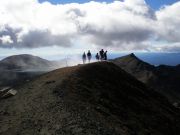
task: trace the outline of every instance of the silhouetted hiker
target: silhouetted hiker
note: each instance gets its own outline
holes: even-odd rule
[[[87,63],[86,62],[86,56],[85,51],[82,56],[83,64]]]
[[[88,60],[90,62],[92,56],[90,50],[89,50],[87,54]]]
[[[97,61],[99,61],[100,58],[98,53],[97,52],[96,56],[95,56]]]
[[[101,62],[104,58],[104,50],[103,49],[99,52],[100,54],[100,56]]]
[[[104,54],[104,60],[107,60],[107,51],[105,51]]]

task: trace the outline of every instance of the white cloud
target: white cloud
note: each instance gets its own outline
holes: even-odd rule
[[[1,38],[0,36],[0,42],[3,44],[12,44],[14,42],[12,41],[10,36],[5,36],[4,34]]]
[[[152,51],[161,52],[176,52],[176,53],[180,52],[180,43],[178,42],[176,43],[165,43],[162,45],[156,46],[150,49],[154,50]]]
[[[152,47],[149,42],[153,40],[163,40],[174,43],[180,42],[180,29],[178,29],[180,22],[180,12],[177,11],[180,9],[180,1],[174,4],[163,8],[158,11],[154,11],[146,4],[144,0],[135,0],[115,1],[111,3],[90,2],[82,4],[73,3],[61,5],[54,5],[48,2],[40,3],[36,0],[0,0],[0,36],[1,38],[5,36],[13,42],[9,42],[10,45],[16,48],[32,48],[56,45],[66,47],[73,46],[76,41],[80,42],[82,44],[101,47],[102,46],[117,48],[121,50],[147,50]],[[5,47],[5,42],[1,42],[0,46]]]
[[[171,42],[180,42],[180,28],[179,30],[180,22],[180,11],[179,13],[180,6],[180,2],[178,2],[174,3],[174,4],[170,6],[166,6],[158,11],[157,10],[156,15],[158,20],[157,25],[158,23],[157,32],[157,33],[159,37],[160,38],[164,40],[167,40]]]

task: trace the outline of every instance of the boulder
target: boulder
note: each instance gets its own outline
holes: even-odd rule
[[[7,88],[8,89],[3,88],[5,89],[0,90],[0,98],[8,98],[9,97],[14,96],[18,93],[17,92],[16,90]]]
[[[1,97],[10,90],[10,87],[4,87],[0,89],[0,97]]]

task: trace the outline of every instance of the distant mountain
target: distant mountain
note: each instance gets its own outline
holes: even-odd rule
[[[60,65],[60,63],[58,62],[49,61],[36,56],[25,54],[21,54],[23,55],[16,55],[8,57],[0,61],[0,75],[1,73],[0,80],[0,86],[6,86],[18,85],[24,82],[24,81],[28,81],[33,78],[39,75],[52,70],[57,69]]]
[[[169,98],[169,100],[173,102],[180,101],[180,65],[174,66],[161,65],[156,67],[145,62],[136,57],[134,54],[130,54],[130,55],[125,56],[112,60],[113,62],[114,63],[129,73],[135,77],[139,80],[147,84],[147,85],[156,89],[163,94]]]
[[[165,97],[161,95],[152,89],[147,88],[144,84],[139,81],[114,64],[109,62],[99,62],[90,64],[82,65],[55,70],[39,77],[18,88],[18,94],[14,97],[5,99],[0,101],[0,117],[1,123],[0,130],[0,134],[45,134],[74,135],[92,135],[90,134],[99,135],[176,135],[180,134],[180,114],[179,110],[172,106]]]
[[[155,53],[147,52],[149,53],[145,52],[136,52],[135,55],[142,60],[153,65],[157,66],[162,64],[165,65],[175,66],[179,64],[180,62],[180,53]],[[129,53],[110,53],[112,54],[108,54],[108,58],[113,59],[127,55],[129,55]]]
[[[146,83],[148,82],[150,78],[155,77],[153,73],[155,69],[155,66],[149,64],[143,61],[138,58],[132,53],[132,54],[118,58],[114,59],[113,62],[114,63],[119,66],[123,69],[127,71],[129,73],[136,77],[139,80]]]
[[[51,69],[55,68],[54,69],[58,67],[58,63],[57,63],[43,59],[39,57],[27,54],[23,54],[21,55],[17,55],[11,56],[6,58],[1,61],[0,62],[0,69],[13,70],[24,70],[22,71],[31,70],[38,70],[42,71]]]

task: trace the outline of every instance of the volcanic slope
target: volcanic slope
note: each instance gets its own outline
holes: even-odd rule
[[[25,81],[30,80],[40,75],[49,71],[51,71],[60,67],[60,63],[43,59],[39,57],[27,54],[23,54],[19,55],[16,55],[10,56],[0,61],[0,87],[7,86],[15,86],[23,84]]]
[[[180,134],[180,123],[179,110],[175,108],[162,96],[153,90],[147,88],[144,84],[140,82],[120,68],[112,63],[108,62],[98,62],[100,63],[95,63],[59,69],[43,75],[28,83],[23,86],[18,90],[19,92],[16,96],[9,98],[0,100],[0,134],[4,135],[21,134],[19,135],[42,134],[47,135],[51,134],[56,135],[134,135],[176,135]]]
[[[135,77],[139,80],[143,82],[149,86],[147,87],[151,87],[155,89],[159,92],[167,97],[172,103],[176,102],[180,102],[180,65],[174,66],[169,66],[165,65],[155,66],[149,64],[141,60],[133,54],[131,54],[126,56],[125,56],[112,60],[112,62],[120,67]]]
[[[132,53],[131,54],[121,57],[117,58],[113,60],[112,61],[112,62],[120,67],[137,78],[139,80],[145,83],[147,83],[151,80],[149,79],[155,78],[154,72],[156,69],[156,67],[145,62],[141,60]]]
[[[59,66],[58,63],[52,62],[54,61],[50,61],[40,58],[40,57],[27,54],[22,54],[20,55],[16,55],[10,56],[0,61],[0,69],[11,70],[19,70],[23,71],[34,70],[48,70],[57,68]]]

